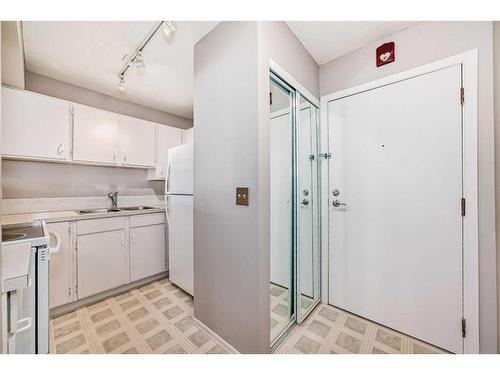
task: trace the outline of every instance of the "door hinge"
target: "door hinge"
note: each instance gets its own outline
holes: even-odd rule
[[[461,216],[465,216],[466,210],[466,202],[465,198],[461,198]]]
[[[462,107],[464,105],[465,97],[465,91],[464,87],[461,87],[460,90],[460,103]]]
[[[71,234],[71,226],[68,226],[68,234]]]
[[[462,318],[462,326],[461,324],[462,330],[462,337],[466,338],[466,319],[464,318]]]
[[[72,287],[68,288],[68,296],[71,296],[71,288]]]
[[[324,158],[325,160],[330,159],[331,159],[331,153],[327,152],[329,153],[320,153],[319,156],[320,158]]]

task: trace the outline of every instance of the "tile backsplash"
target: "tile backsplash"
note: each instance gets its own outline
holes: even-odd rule
[[[111,203],[110,198],[99,196],[93,197],[70,197],[48,198],[2,199],[1,208],[1,214],[8,214],[31,213],[53,211],[60,211],[84,209],[106,208],[111,207]],[[118,196],[118,206],[122,207],[144,205],[159,207],[164,207],[164,195],[143,195],[139,196]]]

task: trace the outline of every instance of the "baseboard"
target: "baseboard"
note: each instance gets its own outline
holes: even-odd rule
[[[103,300],[125,292],[129,290],[137,288],[152,282],[163,278],[168,277],[168,271],[163,273],[151,276],[147,278],[136,281],[119,287],[114,289],[110,290],[88,297],[78,300],[68,304],[50,309],[50,313],[49,315],[51,319],[70,312],[87,305],[93,304],[99,302]]]
[[[199,326],[217,343],[222,347],[230,354],[242,354],[238,351],[218,335],[204,324],[200,321],[198,319],[194,318],[194,319]]]

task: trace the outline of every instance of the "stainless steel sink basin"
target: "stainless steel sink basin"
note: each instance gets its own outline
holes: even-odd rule
[[[26,234],[22,233],[2,233],[2,242],[7,241],[11,241],[18,240],[26,236]]]
[[[129,211],[144,210],[155,209],[155,207],[147,206],[136,206],[132,207],[121,207],[120,210]]]
[[[120,209],[116,209],[110,208],[107,209],[105,208],[101,209],[88,209],[80,210],[76,211],[77,213],[82,215],[85,214],[97,214],[104,213],[117,212],[121,211]]]

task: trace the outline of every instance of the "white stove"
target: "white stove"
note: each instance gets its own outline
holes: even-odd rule
[[[47,228],[43,221],[36,221],[30,224],[2,226],[2,245],[0,251],[0,309],[2,328],[1,347],[4,353],[43,354],[48,353],[48,322],[49,308],[48,304],[49,262],[49,236]]]

